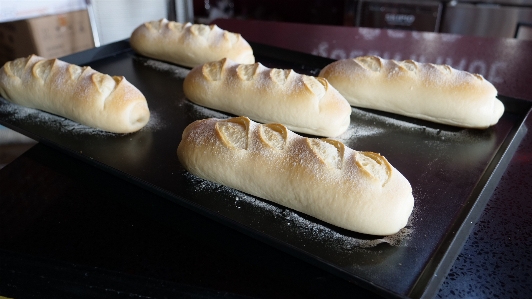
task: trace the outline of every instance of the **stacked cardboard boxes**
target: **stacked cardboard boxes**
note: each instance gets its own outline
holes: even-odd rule
[[[0,23],[0,66],[6,62],[17,58],[35,54],[47,58],[56,58],[84,50],[94,47],[94,42],[88,14],[87,10],[80,10],[54,15],[50,15],[23,20]]]

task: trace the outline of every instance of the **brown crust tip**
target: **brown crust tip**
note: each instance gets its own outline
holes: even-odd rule
[[[389,180],[391,176],[392,171],[393,171],[392,167],[385,157],[377,153],[373,152],[369,152],[363,151],[365,152],[357,152],[356,159],[356,163],[365,174],[374,178],[381,181],[383,187]],[[384,170],[384,174],[379,174],[378,169],[372,169],[372,172],[366,168],[372,167],[366,162],[361,160],[365,160],[360,156],[363,156],[372,160],[383,170]]]
[[[236,71],[237,74],[239,79],[245,81],[249,81],[253,80],[255,76],[259,73],[259,69],[261,65],[260,63],[256,63],[252,64],[241,64],[237,66]]]
[[[381,58],[377,56],[361,56],[363,57],[358,57],[354,59],[359,65],[365,69],[375,72],[379,72],[382,68],[383,67],[383,63]]]
[[[345,150],[344,144],[336,140],[328,139],[305,138],[306,143],[307,145],[322,164],[330,166],[337,169],[341,169],[343,164],[343,158]],[[327,149],[328,144],[329,145],[333,146],[336,150],[333,156]]]
[[[276,123],[266,124],[260,125],[259,130],[259,137],[262,143],[266,145],[271,148],[278,150],[283,150],[286,146],[288,142],[288,129],[284,125]],[[272,134],[268,135],[265,132],[265,128],[278,133],[281,137],[282,142],[275,142],[280,140],[278,139],[273,140]]]
[[[220,121],[215,123],[215,133],[225,146],[233,148],[239,148],[247,150],[248,146],[250,121],[247,117],[238,117]],[[244,128],[245,136],[240,136],[230,135],[227,129],[232,124],[236,124],[241,126]],[[236,131],[232,130],[232,132]]]
[[[201,67],[202,76],[203,75],[207,80],[212,81],[218,81],[220,80],[222,75],[221,74],[224,67],[227,61],[227,58],[220,59],[222,60],[206,63]]]

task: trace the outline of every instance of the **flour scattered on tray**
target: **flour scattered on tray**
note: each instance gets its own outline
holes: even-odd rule
[[[424,127],[415,124],[400,120],[370,112],[359,109],[352,107],[352,115],[356,118],[367,120],[372,120],[387,124],[387,125],[392,126],[406,128],[422,128]]]
[[[184,101],[186,105],[190,105],[193,109],[194,113],[199,117],[197,118],[211,118],[226,119],[232,117],[234,117],[228,114],[215,110],[207,108],[185,100],[186,101]]]
[[[455,141],[462,140],[473,140],[481,138],[483,134],[488,134],[488,130],[470,130],[457,127],[452,130],[444,130],[425,126],[378,114],[352,107],[352,118],[362,120],[368,123],[372,122],[376,126],[372,128],[371,124],[366,124],[362,125],[362,132],[368,132],[368,134],[359,134],[358,136],[365,136],[370,135],[369,132],[374,132],[373,135],[383,133],[387,130],[394,129],[411,131],[417,134],[421,133],[430,136],[435,137],[439,140],[451,139]],[[377,128],[380,124],[385,124],[386,128]],[[355,133],[354,135],[345,137],[346,140],[352,137],[357,137]],[[353,125],[353,122],[349,128],[347,134]]]
[[[339,136],[334,138],[335,139],[345,143],[355,138],[359,138],[369,136],[376,136],[385,132],[385,130],[381,128],[375,127],[371,127],[361,126],[357,125],[359,124],[351,123],[346,131]]]
[[[187,76],[190,71],[189,69],[178,66],[160,61],[148,59],[144,63],[144,65],[148,66],[160,71],[170,72],[174,74],[175,77],[183,79]],[[140,58],[136,58],[139,59],[140,61]]]
[[[295,212],[289,209],[270,203],[266,200],[259,199],[234,189],[200,178],[185,171],[184,175],[194,186],[194,192],[216,192],[222,194],[226,199],[228,204],[242,209],[245,205],[254,209],[260,209],[260,212],[264,212],[277,219],[282,219],[285,225],[282,229],[295,231],[301,238],[317,241],[323,244],[332,244],[336,249],[349,250],[353,250],[359,248],[371,248],[383,243],[386,243],[392,246],[405,246],[413,231],[410,219],[408,225],[396,234],[372,239],[363,239],[345,235],[319,223],[306,219]]]
[[[146,130],[152,131],[152,132],[161,130],[162,129],[166,126],[165,125],[164,123],[156,112],[152,111],[150,111],[150,119],[146,125],[141,129],[141,131]]]

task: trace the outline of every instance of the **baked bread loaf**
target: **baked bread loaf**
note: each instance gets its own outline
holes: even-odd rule
[[[351,108],[345,98],[324,79],[299,74],[287,69],[270,69],[258,63],[252,64],[240,64],[225,58],[218,61],[206,63],[191,70],[185,79],[183,84],[185,96],[191,101],[199,105],[218,110],[227,112],[237,116],[246,116],[256,121],[264,123],[274,122],[283,124],[293,131],[328,137],[335,137],[343,133],[348,127],[350,122]]]
[[[189,67],[193,67],[207,62],[219,60],[225,57],[241,63],[254,63],[255,61],[251,47],[245,39],[239,34],[220,29],[217,25],[209,25],[185,23],[185,24],[162,19],[158,21],[146,22],[135,29],[131,35],[130,40],[131,47],[138,53],[148,57],[173,63]]]
[[[6,63],[0,70],[0,95],[7,100],[16,104],[27,107],[41,110],[68,118],[84,125],[115,133],[128,133],[136,131],[145,126],[149,120],[150,114],[146,100],[142,93],[122,76],[110,76],[96,71],[89,67],[82,67],[55,59],[45,59],[34,54],[25,58],[20,58]]]
[[[328,65],[318,75],[325,78],[354,106],[375,109],[444,124],[468,128],[486,128],[497,123],[504,111],[504,105],[497,98],[497,89],[480,75],[454,69],[447,65],[439,65],[427,63],[420,63],[410,60],[400,61],[388,60],[375,56],[365,56],[352,59],[339,60]]]
[[[410,184],[402,174],[389,164],[385,158],[376,153],[354,151],[337,140],[307,138],[297,135],[280,124],[258,124],[245,117],[238,117],[225,120],[212,118],[196,121],[185,128],[177,152],[179,160],[186,170],[197,176],[276,203],[312,216],[339,227],[362,233],[376,235],[387,235],[396,233],[406,225],[413,208],[414,201]]]

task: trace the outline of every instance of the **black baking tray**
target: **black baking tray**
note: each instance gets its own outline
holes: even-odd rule
[[[316,219],[255,197],[197,178],[185,171],[178,161],[176,153],[183,129],[192,121],[209,117],[228,118],[232,115],[198,106],[188,101],[183,94],[182,83],[188,69],[140,56],[132,52],[128,40],[66,56],[62,60],[80,65],[89,65],[100,72],[112,75],[122,75],[143,92],[153,115],[147,126],[138,132],[130,134],[111,134],[77,124],[67,119],[43,112],[14,105],[0,98],[0,124],[10,128],[58,150],[140,186],[173,202],[253,237],[385,297],[392,298],[430,298],[434,296],[496,186],[509,161],[527,130],[524,121],[529,113],[532,103],[503,96],[498,97],[505,103],[506,110],[498,124],[486,130],[463,129],[366,109],[353,108],[352,122],[347,132],[338,138],[354,150],[379,152],[411,182],[415,199],[414,212],[407,227],[394,236],[381,237],[359,234],[335,227]],[[252,44],[257,61],[269,67],[290,68],[299,73],[317,75],[321,68],[334,60],[259,44]]]

